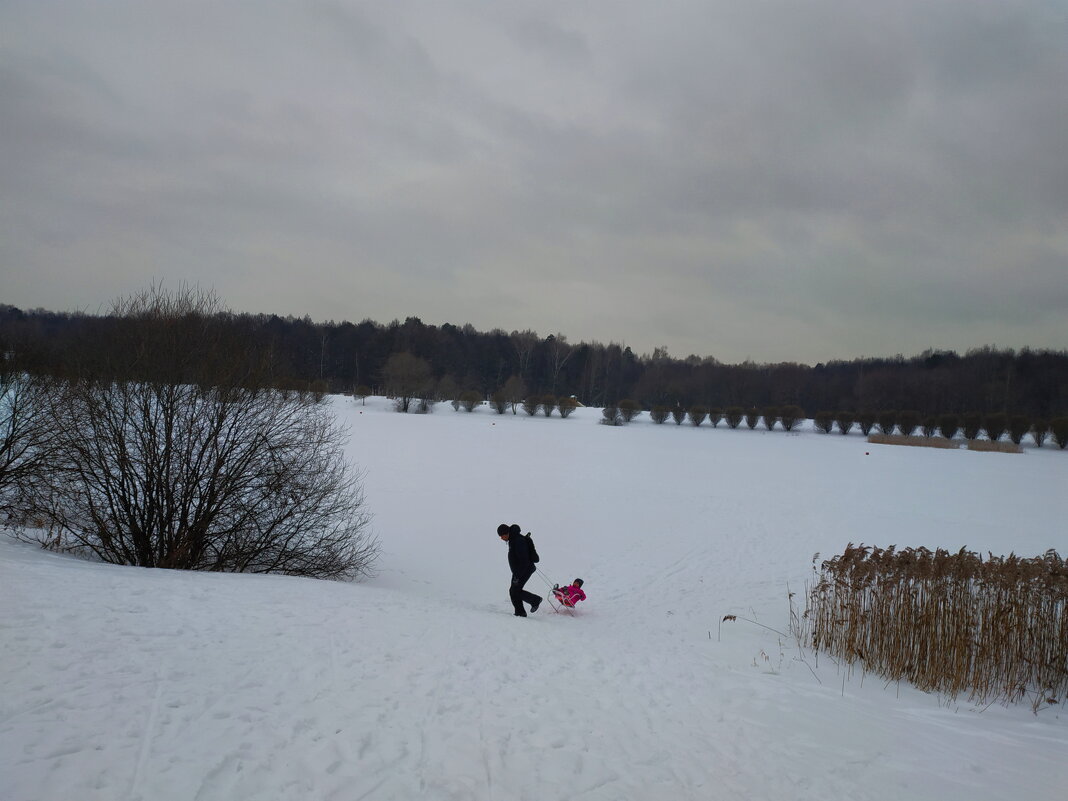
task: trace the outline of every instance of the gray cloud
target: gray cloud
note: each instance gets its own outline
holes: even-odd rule
[[[212,285],[233,308],[350,320],[405,317],[566,335],[720,358],[809,361],[983,345],[1068,348],[1068,58],[1066,6],[964,1],[859,4],[838,0],[744,3],[677,0],[663,3],[365,2],[179,4],[59,0],[46,4],[3,4],[0,13],[0,301],[29,307],[94,309],[155,279]]]

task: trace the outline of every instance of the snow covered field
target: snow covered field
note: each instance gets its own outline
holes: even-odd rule
[[[802,661],[792,640],[728,614],[787,631],[787,588],[802,596],[815,552],[828,557],[851,541],[1036,555],[1051,547],[1068,553],[1062,495],[1068,484],[1068,454],[1048,447],[1016,455],[869,445],[862,436],[739,429],[653,425],[646,414],[622,429],[598,425],[599,409],[581,409],[568,419],[456,412],[444,404],[429,416],[394,414],[385,399],[332,399],[350,427],[352,457],[365,471],[366,496],[383,549],[376,577],[355,585],[271,576],[196,574],[99,565],[48,553],[0,537],[0,797],[3,801],[372,799],[600,800],[683,799],[1062,799],[1068,796],[1068,710],[994,706],[984,709],[841,671],[828,659]],[[499,522],[516,522],[534,534],[547,578],[561,582],[583,577],[589,597],[573,619],[546,606],[525,620],[511,615],[505,547],[494,532]],[[527,588],[545,593],[537,575]]]

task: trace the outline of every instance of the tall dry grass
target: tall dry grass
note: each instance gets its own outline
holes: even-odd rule
[[[871,433],[866,440],[873,444],[898,445],[942,449],[958,449],[962,443],[941,438],[931,438],[893,434]]]
[[[1000,452],[1007,453],[1024,453],[1021,446],[1010,441],[970,440],[964,441],[952,440],[941,438],[914,436],[910,435],[871,433],[867,438],[868,443],[932,448],[941,449],[959,449],[965,447],[969,450],[974,451]]]
[[[964,550],[952,554],[944,550],[880,548],[849,543],[844,553],[820,564],[813,583],[808,586],[806,610],[797,624],[801,642],[891,680],[906,680],[921,689],[954,697],[964,694],[978,703],[1030,699],[1035,708],[1068,700],[1068,565],[1053,549],[1037,558],[983,556]]]

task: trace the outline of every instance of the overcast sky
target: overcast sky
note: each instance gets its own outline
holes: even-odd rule
[[[624,342],[639,354],[666,345],[671,355],[801,362],[982,346],[1068,349],[1068,1],[811,0],[383,1],[0,0],[0,302],[31,308],[95,311],[156,281],[213,287],[229,308],[342,321],[405,319],[565,334],[570,341]]]

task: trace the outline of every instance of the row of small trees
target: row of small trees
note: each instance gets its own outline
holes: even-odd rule
[[[949,440],[959,435],[973,441],[982,433],[994,443],[1006,435],[1017,446],[1028,433],[1039,447],[1049,438],[1062,449],[1068,446],[1068,418],[1033,419],[1020,415],[966,413],[925,416],[914,410],[881,410],[877,411],[820,411],[813,416],[815,429],[824,433],[849,433],[855,428],[867,437],[874,428],[887,435],[897,432],[907,437],[921,432],[925,437],[941,436]],[[454,409],[472,412],[483,401],[482,394],[473,390],[460,390],[451,379],[433,381],[429,363],[408,353],[392,354],[386,365],[386,388],[398,411],[407,412],[413,408],[421,412],[430,411],[436,402],[450,401]],[[697,427],[707,422],[716,428],[721,422],[731,429],[744,425],[753,430],[761,424],[769,431],[779,425],[784,431],[793,431],[806,417],[804,410],[798,405],[768,406],[764,408],[684,406],[653,405],[648,412],[654,423],[663,424],[671,419],[677,426],[687,422]],[[564,419],[579,405],[574,398],[530,395],[523,380],[514,376],[489,397],[489,405],[501,415],[510,410],[516,415],[520,408],[530,416],[542,413],[549,417],[556,409]],[[644,412],[642,405],[634,399],[624,399],[604,408],[602,422],[609,425],[625,425]],[[354,391],[358,398],[371,394],[370,388],[362,386]]]
[[[529,416],[535,416],[540,412],[547,417],[551,416],[554,410],[558,410],[560,418],[567,418],[579,405],[576,399],[572,397],[562,397],[558,398],[552,395],[529,396],[518,402],[514,397],[503,391],[498,391],[491,396],[489,403],[490,407],[497,413],[502,415],[510,410],[514,416],[520,409]],[[473,410],[465,406],[467,411]]]
[[[449,375],[437,380],[433,378],[429,362],[409,353],[394,353],[387,361],[383,374],[387,396],[393,399],[395,410],[402,413],[414,412],[427,413],[439,402],[450,402],[455,411],[473,412],[483,401],[483,394],[471,389],[462,390]],[[579,405],[577,399],[569,396],[557,397],[551,394],[530,394],[524,380],[513,375],[496,391],[490,395],[489,404],[493,410],[502,415],[509,411],[516,415],[521,408],[529,417],[541,413],[548,417],[556,410],[562,418],[568,417]],[[372,394],[372,389],[364,384],[354,388],[354,397],[362,400]]]
[[[813,418],[816,429],[824,433],[830,433],[837,428],[838,432],[846,435],[856,426],[866,437],[876,426],[881,433],[890,435],[896,432],[906,436],[921,434],[927,439],[938,435],[951,440],[959,435],[973,441],[983,434],[992,442],[1000,441],[1006,434],[1013,444],[1019,445],[1024,437],[1030,434],[1037,446],[1041,446],[1049,436],[1062,449],[1068,446],[1068,418],[1059,418],[1049,421],[1038,419],[1034,420],[1022,415],[1010,416],[1000,413],[981,415],[977,413],[953,414],[922,417],[919,412],[890,410],[878,412],[818,412]]]
[[[690,407],[655,405],[649,411],[650,417],[655,424],[664,424],[670,419],[678,426],[687,421],[697,428],[707,421],[715,428],[722,422],[734,430],[744,424],[754,430],[762,421],[768,430],[773,430],[777,422],[785,431],[791,431],[805,419],[803,410],[795,405],[746,410],[736,405],[725,409],[695,405]],[[625,425],[644,412],[639,404],[629,398],[602,409],[602,423],[610,425]]]
[[[1009,416],[1000,413],[981,415],[977,413],[951,414],[924,417],[914,411],[887,410],[878,412],[818,412],[813,417],[814,427],[825,434],[837,430],[842,434],[849,434],[855,427],[866,437],[876,428],[883,434],[899,433],[910,437],[918,432],[929,438],[938,434],[949,440],[961,435],[971,441],[983,434],[994,443],[1006,435],[1017,446],[1029,433],[1037,446],[1042,446],[1048,437],[1061,449],[1068,447],[1068,418],[1057,418],[1051,421],[1031,419],[1025,416]],[[653,423],[662,424],[671,419],[677,426],[687,422],[696,427],[707,421],[715,428],[722,422],[732,429],[739,428],[743,423],[752,430],[762,423],[770,431],[778,424],[786,431],[792,431],[806,418],[803,410],[797,405],[746,409],[736,406],[721,409],[695,405],[688,408],[661,406],[654,406],[648,412]],[[624,425],[643,413],[641,405],[629,398],[602,409],[602,423],[610,425]]]

